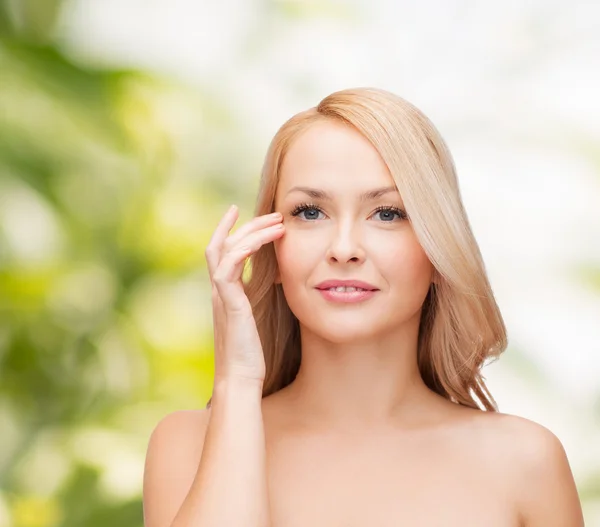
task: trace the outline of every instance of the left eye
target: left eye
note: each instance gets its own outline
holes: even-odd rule
[[[380,217],[386,221],[393,221],[395,214],[401,219],[405,219],[405,213],[401,210],[397,208],[393,207],[383,207],[376,210],[375,214],[381,214]]]

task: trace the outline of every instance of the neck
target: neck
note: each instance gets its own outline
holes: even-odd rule
[[[349,430],[359,428],[390,425],[401,420],[405,422],[417,419],[424,405],[439,400],[439,396],[431,391],[425,384],[419,372],[417,361],[418,317],[413,321],[389,334],[335,343],[325,340],[301,325],[302,359],[297,377],[285,390],[293,402],[294,410],[307,422],[320,428]]]

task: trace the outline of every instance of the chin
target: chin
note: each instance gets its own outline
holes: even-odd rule
[[[329,342],[336,344],[352,344],[361,341],[368,341],[373,339],[385,329],[376,325],[374,321],[370,321],[368,317],[360,314],[353,314],[346,317],[324,316],[317,320],[312,319],[303,324],[310,332]]]
[[[333,344],[340,345],[347,345],[356,344],[361,341],[367,341],[372,340],[375,336],[372,331],[368,331],[361,333],[355,332],[351,333],[343,332],[344,333],[327,331],[325,332],[315,331],[318,336],[324,340]]]

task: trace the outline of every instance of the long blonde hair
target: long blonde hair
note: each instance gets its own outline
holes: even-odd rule
[[[444,140],[429,119],[413,105],[393,93],[376,88],[357,88],[338,91],[324,98],[317,106],[293,116],[278,129],[269,147],[263,167],[255,210],[256,216],[273,212],[282,161],[294,138],[314,122],[325,119],[332,119],[351,125],[370,141],[387,165],[401,195],[415,234],[434,267],[434,280],[423,304],[418,339],[418,364],[423,380],[430,389],[456,403],[469,407],[497,411],[497,407],[480,371],[486,360],[497,358],[507,347],[506,328],[489,282],[481,254],[463,206],[453,160]],[[266,365],[263,397],[278,391],[293,381],[299,369],[301,358],[299,322],[288,306],[281,285],[275,283],[277,263],[273,244],[267,244],[249,258],[250,278],[243,284],[251,305],[263,347]]]

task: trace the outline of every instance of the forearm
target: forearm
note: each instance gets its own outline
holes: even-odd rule
[[[265,436],[261,406],[262,385],[256,381],[234,380],[215,380],[210,416],[201,459],[195,479],[171,527],[270,527],[266,466]]]

